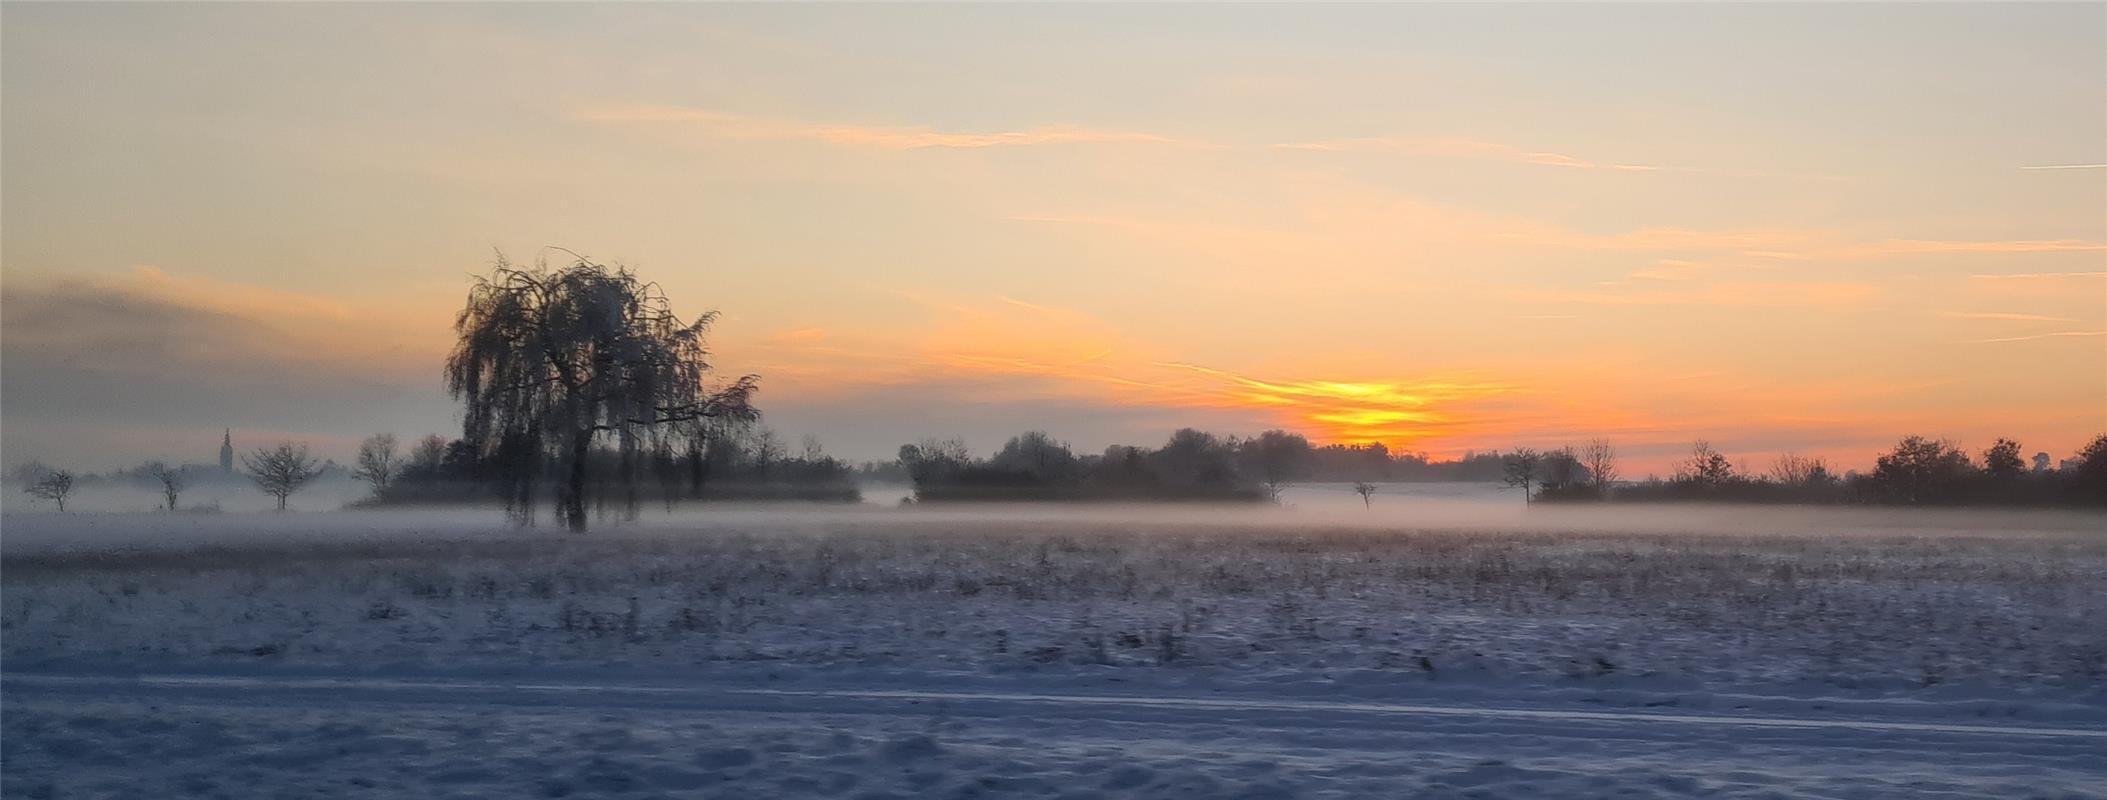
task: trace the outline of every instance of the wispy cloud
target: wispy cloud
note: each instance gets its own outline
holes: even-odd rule
[[[1948,241],[1932,240],[1888,239],[1874,244],[1857,246],[1849,251],[1855,254],[1874,255],[1961,254],[2011,254],[2107,251],[2107,243],[2071,239],[2035,240]]]
[[[1556,152],[1531,150],[1500,143],[1455,137],[1360,137],[1275,144],[1278,149],[1330,152],[1377,152],[1426,157],[1476,159],[1575,169],[1644,172],[1660,169],[1649,165],[1600,162]]]
[[[2022,313],[1992,312],[1970,312],[1943,311],[1937,312],[1938,316],[1950,318],[2013,321],[2054,322],[2076,322],[2071,318]]]
[[[1821,181],[1844,180],[1837,176],[1820,174],[1782,173],[1759,169],[1666,165],[1599,161],[1556,151],[1535,150],[1497,142],[1458,137],[1350,137],[1274,144],[1274,149],[1343,153],[1353,152],[1391,154],[1431,158],[1448,158],[1491,161],[1573,169],[1630,172],[1665,172],[1743,178],[1780,178]]]
[[[1870,241],[1854,241],[1833,231],[1782,229],[1704,230],[1655,226],[1606,235],[1551,229],[1521,230],[1501,234],[1501,238],[1523,244],[1572,249],[1675,253],[1728,252],[1753,258],[1788,261],[1851,260],[1931,255],[2013,255],[2087,252],[2107,252],[2107,243],[2076,239],[2010,240],[1938,240],[1893,238]]]
[[[2074,271],[2066,272],[2017,273],[2003,274],[1971,274],[1970,278],[1976,280],[2046,280],[2096,278],[2107,278],[2107,271]]]
[[[1767,307],[1846,307],[1863,305],[1879,295],[1880,287],[1862,283],[1828,282],[1722,283],[1691,289],[1622,291],[1614,281],[1606,289],[1589,291],[1529,291],[1519,294],[1516,299],[1524,302],[1622,306],[1744,306]]]
[[[2067,337],[2092,337],[2107,336],[2107,330],[2099,331],[2068,331],[2045,333],[2032,335],[1971,340],[1964,342],[1972,344],[1987,343],[2018,342]]]
[[[1683,281],[1693,279],[1703,265],[1696,262],[1677,259],[1662,259],[1654,266],[1633,271],[1627,275],[1627,279],[1636,280],[1669,281]]]
[[[678,106],[627,106],[585,110],[572,114],[574,119],[591,122],[682,125],[709,137],[742,141],[807,141],[841,146],[891,150],[947,149],[973,149],[1080,144],[1181,144],[1177,139],[1152,133],[1063,125],[979,132],[947,131],[918,126],[880,126],[797,122]]]

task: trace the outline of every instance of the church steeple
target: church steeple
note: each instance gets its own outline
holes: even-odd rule
[[[219,465],[224,473],[231,474],[233,469],[234,452],[231,443],[231,427],[223,435],[223,442],[219,452]]]

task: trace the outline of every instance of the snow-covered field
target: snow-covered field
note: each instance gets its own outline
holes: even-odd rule
[[[10,797],[192,793],[201,796],[968,796],[2100,796],[2107,779],[2107,540],[2101,516],[1730,509],[1476,511],[1434,505],[1411,510],[1013,509],[999,512],[745,509],[659,517],[582,536],[505,528],[488,514],[11,515],[0,521],[0,652],[7,679],[0,792]]]

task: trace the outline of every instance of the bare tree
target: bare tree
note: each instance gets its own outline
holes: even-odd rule
[[[449,392],[466,403],[463,439],[475,453],[496,463],[507,481],[507,505],[521,521],[530,519],[542,465],[552,459],[559,471],[557,516],[575,532],[586,529],[585,497],[594,443],[604,436],[614,438],[626,473],[645,461],[637,456],[665,438],[686,438],[709,419],[757,419],[751,398],[758,389],[756,376],[744,376],[718,391],[705,390],[704,381],[711,369],[704,336],[717,315],[709,312],[690,324],[678,319],[658,285],[640,280],[628,268],[611,268],[580,258],[568,266],[519,268],[500,258],[490,275],[477,279],[455,324],[459,339],[445,369]]]
[[[904,462],[917,462],[940,461],[962,464],[972,460],[971,452],[964,440],[956,437],[941,439],[926,437],[916,443],[902,446],[900,450],[900,459]]]
[[[146,473],[160,483],[165,502],[165,509],[172,512],[179,510],[179,494],[187,485],[179,469],[173,468],[163,462],[155,461],[146,465]]]
[[[1716,450],[1705,440],[1698,440],[1693,443],[1691,456],[1679,466],[1676,477],[1678,481],[1706,486],[1717,486],[1731,482],[1735,479],[1735,470],[1728,458]]]
[[[1596,438],[1584,443],[1578,451],[1578,458],[1592,477],[1597,492],[1604,500],[1609,497],[1610,487],[1618,477],[1617,454],[1615,447],[1606,439]]]
[[[1364,499],[1364,508],[1372,508],[1372,496],[1375,492],[1377,487],[1374,484],[1365,482],[1358,482],[1354,484],[1353,490]]]
[[[1267,430],[1243,445],[1255,462],[1269,495],[1277,502],[1283,488],[1290,482],[1301,479],[1307,474],[1312,457],[1312,448],[1304,436],[1281,430]]]
[[[439,475],[443,470],[449,445],[445,437],[435,434],[428,434],[419,440],[410,451],[406,462],[402,467],[402,473],[416,472],[429,476]]]
[[[1069,480],[1078,474],[1076,459],[1067,444],[1054,439],[1044,431],[1029,431],[1009,439],[999,451],[992,456],[989,463],[995,468],[1032,475],[1041,480],[1057,482]]]
[[[764,471],[779,461],[784,460],[786,451],[779,435],[772,428],[762,427],[752,436],[753,448],[752,456],[754,460]]]
[[[319,474],[317,462],[310,457],[306,446],[285,442],[272,447],[262,448],[241,457],[245,470],[260,488],[277,499],[280,512],[286,509],[287,499]]]
[[[65,501],[74,487],[75,477],[71,472],[61,469],[46,469],[35,480],[24,487],[24,491],[30,496],[55,502],[58,511],[65,512]]]
[[[1503,479],[1507,485],[1520,488],[1524,492],[1525,503],[1531,502],[1533,495],[1533,489],[1543,457],[1538,451],[1528,447],[1521,447],[1506,456],[1503,462]]]
[[[1786,452],[1777,456],[1768,472],[1768,477],[1778,484],[1790,486],[1802,486],[1826,482],[1831,478],[1825,461],[1821,458],[1804,456],[1796,453]]]
[[[396,436],[384,433],[367,438],[361,443],[357,457],[357,466],[352,475],[370,483],[376,493],[383,491],[403,470],[403,461],[398,457]]]

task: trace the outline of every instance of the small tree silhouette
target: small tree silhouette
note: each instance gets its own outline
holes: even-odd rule
[[[1503,478],[1506,484],[1522,489],[1526,503],[1531,502],[1533,495],[1533,488],[1543,457],[1538,451],[1528,447],[1520,447],[1506,457],[1503,463]]]
[[[1615,447],[1606,439],[1598,438],[1589,441],[1580,448],[1578,458],[1591,476],[1597,491],[1601,499],[1608,499],[1611,484],[1615,482],[1618,474],[1616,461],[1617,455]]]
[[[306,446],[285,442],[270,448],[261,448],[242,458],[245,469],[260,488],[277,499],[280,512],[286,509],[287,498],[319,474],[315,460],[310,457]]]
[[[166,509],[172,512],[178,510],[179,493],[187,485],[179,470],[171,467],[164,462],[154,461],[145,466],[147,474],[159,482],[164,496]]]
[[[1737,476],[1733,464],[1725,455],[1719,452],[1706,440],[1698,440],[1693,443],[1690,457],[1679,466],[1676,481],[1707,487],[1715,487],[1734,482]]]
[[[363,441],[359,448],[354,476],[371,483],[376,493],[384,490],[402,471],[404,464],[396,452],[397,440],[393,434],[378,434]]]
[[[75,480],[74,475],[68,471],[60,469],[53,469],[45,472],[34,481],[25,486],[24,492],[34,497],[53,501],[60,512],[65,512],[65,502],[73,488]]]
[[[1364,508],[1372,508],[1372,495],[1375,491],[1377,487],[1373,484],[1365,482],[1356,482],[1353,489],[1356,493],[1361,496],[1364,501]]]

